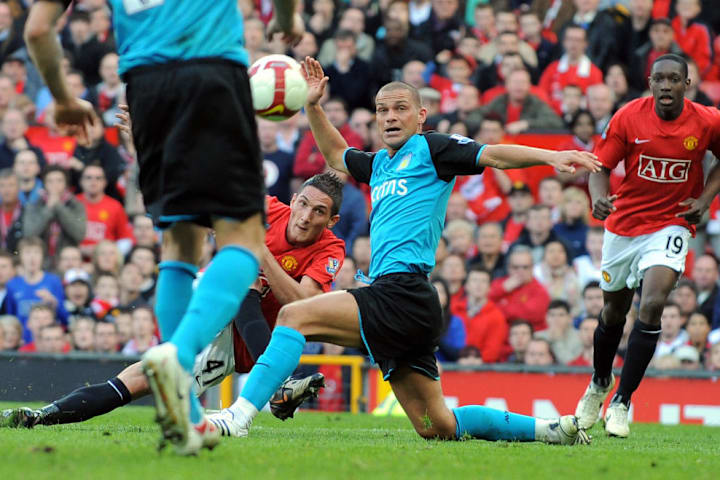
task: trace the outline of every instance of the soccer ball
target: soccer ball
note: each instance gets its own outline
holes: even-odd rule
[[[301,109],[305,102],[308,91],[308,85],[301,72],[300,64],[288,56],[276,54],[263,57],[255,62],[249,69],[249,76],[254,108],[257,115],[263,118],[274,121],[282,121],[291,117]]]

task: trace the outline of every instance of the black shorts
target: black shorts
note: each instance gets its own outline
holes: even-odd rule
[[[356,299],[360,313],[360,330],[365,349],[372,362],[377,364],[387,380],[398,367],[405,365],[435,379],[440,378],[434,353],[444,332],[444,323],[438,296],[434,288],[425,275],[408,273],[386,274],[376,279],[370,286],[348,290]]]
[[[227,218],[243,220],[255,214],[264,212],[264,198],[265,188],[257,130],[246,68],[240,64],[222,59],[198,59],[136,68],[126,74],[128,102],[132,119],[132,130],[140,168],[140,187],[146,207],[156,224],[162,228],[178,221],[191,221],[204,226],[210,226],[213,218]]]

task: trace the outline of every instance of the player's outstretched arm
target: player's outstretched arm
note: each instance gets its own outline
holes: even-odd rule
[[[575,164],[586,168],[591,172],[598,172],[601,165],[596,156],[590,152],[572,151],[555,151],[516,145],[487,145],[479,159],[479,164],[501,169],[522,168],[540,165],[550,165],[560,172],[575,173]]]
[[[310,127],[319,149],[329,166],[344,173],[349,174],[343,162],[343,154],[348,147],[347,143],[338,130],[331,124],[320,105],[319,101],[323,94],[329,78],[325,76],[320,63],[314,59],[307,57],[302,63],[302,72],[308,84],[308,94],[305,108]]]

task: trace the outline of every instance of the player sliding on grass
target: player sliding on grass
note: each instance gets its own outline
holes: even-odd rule
[[[272,197],[267,198],[267,220],[270,226],[266,234],[265,247],[261,260],[263,271],[262,279],[250,290],[234,320],[195,361],[194,375],[198,395],[234,372],[247,373],[269,343],[270,334],[281,306],[294,300],[305,298],[329,291],[336,272],[341,268],[344,257],[344,242],[328,230],[340,219],[338,214],[342,200],[342,183],[331,173],[317,175],[306,181],[298,194],[294,195],[289,207]],[[150,393],[146,377],[142,373],[139,362],[127,368],[116,377],[100,384],[83,387],[41,409],[35,410],[24,407],[6,410],[0,414],[0,426],[32,428],[36,425],[50,425],[83,421],[104,414]],[[278,418],[287,419],[304,400],[316,395],[323,382],[321,373],[300,379],[287,381],[271,402],[271,409]],[[225,422],[221,415],[209,415],[208,419],[215,424],[223,435],[242,435],[248,432],[235,430],[236,425]]]
[[[325,294],[286,305],[281,310],[269,346],[253,368],[237,402],[227,413],[227,418],[246,430],[258,412],[298,364],[306,339],[365,349],[371,360],[378,364],[418,433],[424,438],[460,439],[466,435],[491,440],[539,441],[565,444],[586,443],[588,438],[572,416],[543,420],[480,406],[468,406],[448,410],[443,398],[434,351],[444,328],[438,296],[427,278],[434,265],[434,257],[455,175],[480,174],[485,167],[517,168],[535,165],[550,165],[564,172],[574,172],[573,163],[596,172],[600,165],[590,153],[570,151],[560,152],[510,145],[480,145],[463,136],[421,132],[427,111],[422,107],[417,89],[407,84],[395,81],[382,87],[376,97],[377,125],[386,148],[376,153],[367,153],[348,148],[346,142],[328,120],[319,103],[328,80],[317,61],[306,57],[304,71],[310,87],[306,107],[309,123],[320,150],[329,165],[371,186],[372,197],[370,286]]]
[[[687,62],[681,57],[670,54],[656,58],[648,79],[653,96],[632,101],[617,112],[610,122],[596,151],[603,166],[602,172],[591,174],[590,183],[594,217],[606,221],[601,270],[604,305],[594,336],[594,374],[575,411],[581,428],[590,428],[598,419],[602,405],[615,384],[612,365],[635,290],[642,280],[642,293],[638,318],[631,332],[619,387],[608,407],[605,417],[605,428],[608,434],[620,437],[629,436],[628,411],[632,395],[638,387],[653,356],[661,329],[660,320],[667,297],[684,270],[691,235],[695,234],[695,227],[720,189],[720,166],[714,166],[703,188],[703,159],[707,149],[720,157],[720,113],[715,107],[705,107],[684,99],[685,90],[690,83]],[[624,158],[626,174],[616,194],[609,195],[609,174]]]

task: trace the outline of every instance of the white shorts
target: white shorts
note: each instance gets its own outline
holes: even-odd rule
[[[665,266],[674,270],[680,274],[684,272],[686,258],[688,251],[691,234],[687,228],[680,226],[672,225],[653,233],[634,237],[620,236],[606,230],[604,234],[602,253],[602,277],[600,285],[603,290],[610,292],[618,291],[624,288],[634,289],[639,286],[645,271],[649,268],[655,266]]]
[[[235,365],[232,322],[218,334],[210,345],[209,345],[196,357],[193,372],[196,393],[200,395],[209,387],[219,384],[226,376],[231,375],[235,372]]]

